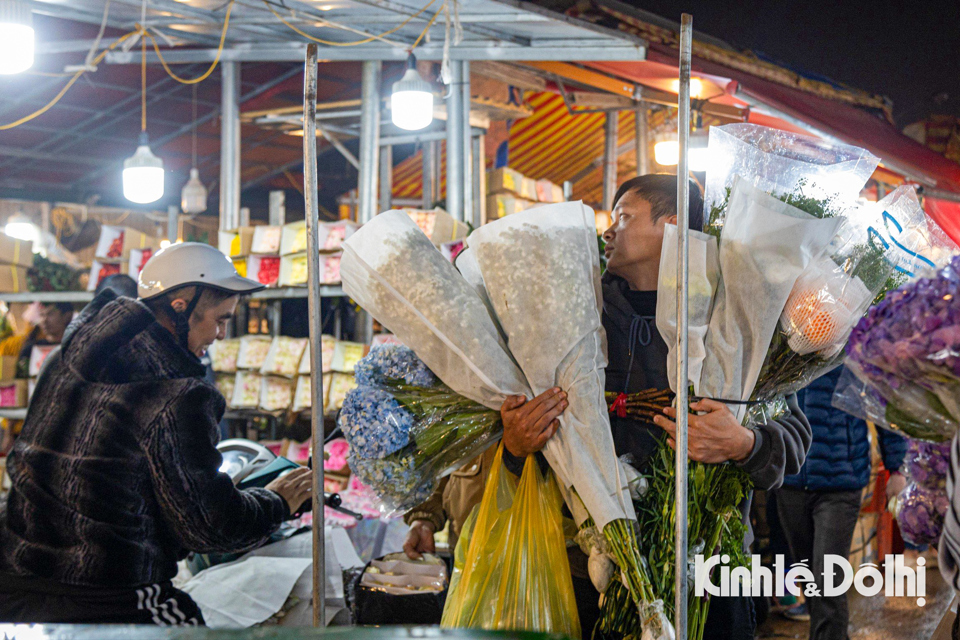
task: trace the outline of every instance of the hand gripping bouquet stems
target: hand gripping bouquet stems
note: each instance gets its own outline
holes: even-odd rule
[[[432,494],[441,478],[456,469],[460,464],[499,439],[502,429],[499,412],[485,407],[455,392],[440,382],[411,349],[403,346],[376,346],[355,367],[357,386],[347,394],[338,422],[351,448],[349,459],[351,469],[381,498],[381,512],[389,514],[410,510],[423,502]]]
[[[852,333],[847,349],[847,367],[861,384],[844,384],[843,378],[834,397],[834,405],[876,422],[880,426],[901,431],[915,438],[937,442],[952,438],[960,424],[960,303],[960,255],[934,273],[917,279],[890,293],[863,318]]]
[[[616,459],[604,396],[605,338],[601,322],[602,303],[593,211],[578,202],[545,206],[490,223],[472,233],[466,242],[476,259],[486,290],[513,353],[535,395],[557,386],[567,392],[569,405],[560,418],[560,429],[542,450],[566,493],[567,502],[580,526],[596,525],[604,534],[635,604],[649,613],[643,616],[644,630],[652,638],[672,638],[672,629],[650,587],[637,546],[635,516],[624,474]]]

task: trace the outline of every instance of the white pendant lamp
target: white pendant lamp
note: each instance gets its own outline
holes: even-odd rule
[[[31,12],[25,3],[20,0],[0,0],[0,74],[9,75],[21,73],[32,67],[34,62],[35,34],[32,24]]]
[[[204,212],[207,208],[207,199],[208,193],[200,179],[197,164],[197,137],[196,124],[197,118],[196,85],[193,85],[193,116],[192,149],[192,167],[190,171],[190,178],[183,188],[181,194],[181,210],[187,214],[195,214]]]
[[[133,156],[125,160],[122,177],[124,196],[132,202],[142,204],[152,203],[160,199],[164,193],[164,173],[162,160],[153,154],[149,147],[149,141],[146,131],[140,133],[139,145]]]
[[[402,129],[411,131],[420,130],[430,125],[433,120],[433,111],[434,97],[430,84],[422,79],[416,69],[416,60],[412,52],[408,58],[406,71],[402,78],[393,85],[391,100],[392,123]]]

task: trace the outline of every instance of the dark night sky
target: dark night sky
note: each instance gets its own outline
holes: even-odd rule
[[[886,96],[893,101],[895,120],[902,127],[931,113],[952,113],[960,116],[960,0],[915,0],[911,3],[886,0],[811,2],[744,0],[721,2],[713,0],[626,0],[628,4],[678,22],[682,11],[693,14],[695,30],[720,38],[738,49],[751,49],[797,70],[823,75],[836,81]]]

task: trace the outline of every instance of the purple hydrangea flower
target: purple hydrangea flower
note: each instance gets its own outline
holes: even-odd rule
[[[944,517],[950,502],[945,493],[928,490],[915,484],[909,484],[899,496],[896,517],[904,540],[914,545],[935,545],[938,541],[943,528]]]
[[[945,493],[946,489],[946,478],[950,463],[950,442],[938,443],[932,443],[910,438],[908,451],[904,461],[906,474],[912,482],[928,490]]]

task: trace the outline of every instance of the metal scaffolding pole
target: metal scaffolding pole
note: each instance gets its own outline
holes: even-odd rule
[[[319,262],[316,258],[319,252],[318,229],[316,122],[318,59],[317,44],[310,44],[307,48],[304,79],[304,180],[305,214],[307,233],[307,255],[315,258],[307,261],[309,282],[308,299],[309,326],[311,371],[311,394],[313,398],[323,398],[321,333],[322,327]],[[312,485],[313,539],[313,625],[318,628],[326,625],[325,598],[325,540],[324,517],[324,418],[322,402],[312,402],[311,409],[313,481]]]
[[[481,134],[476,136],[472,139],[473,151],[473,200],[474,204],[473,215],[473,225],[476,228],[486,223],[486,180],[485,169],[486,165],[485,154],[485,135]]]
[[[436,154],[436,144],[433,140],[423,143],[422,152],[422,205],[424,210],[431,209],[436,201],[435,196],[434,166],[437,161]]]
[[[676,387],[677,391],[676,466],[675,501],[676,507],[675,542],[675,628],[677,638],[687,638],[688,567],[688,501],[688,346],[689,212],[689,187],[688,152],[690,129],[690,85],[692,38],[692,15],[683,13],[681,18],[678,113],[679,159],[677,169],[678,282],[677,293],[678,325],[677,376]]]
[[[221,88],[221,153],[220,176],[220,228],[225,230],[240,227],[241,158],[240,158],[240,62],[222,61],[221,66],[222,83]]]
[[[358,222],[363,223],[370,221],[379,213],[377,199],[379,165],[380,99],[381,73],[382,63],[378,61],[365,61],[362,68],[362,93],[360,143],[360,160],[358,194]]]
[[[648,165],[648,157],[649,151],[647,109],[642,104],[638,104],[635,110],[635,142],[636,172],[637,176],[644,175],[649,172]]]
[[[461,61],[462,71],[461,93],[462,95],[460,116],[462,132],[463,172],[463,220],[467,221],[476,226],[476,212],[474,197],[475,193],[472,132],[469,119],[471,100],[470,61]]]
[[[606,112],[605,126],[605,145],[603,165],[603,191],[602,208],[606,211],[611,211],[613,207],[613,200],[616,192],[618,175],[617,166],[617,144],[619,113],[615,111]]]
[[[392,153],[393,147],[388,145],[381,148],[380,156],[379,179],[379,186],[380,208],[385,211],[392,209],[393,166]]]
[[[446,197],[447,211],[455,220],[464,221],[464,138],[463,130],[464,126],[462,115],[464,110],[462,84],[464,80],[463,75],[463,65],[461,61],[451,61],[452,80],[447,100],[447,114],[446,129],[447,133],[446,160]]]

